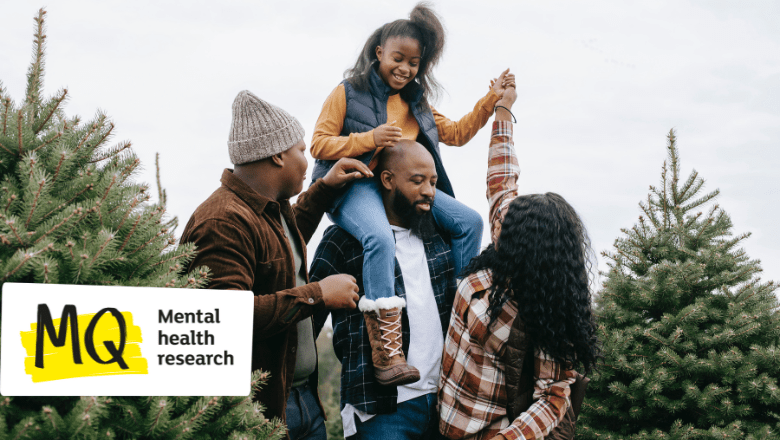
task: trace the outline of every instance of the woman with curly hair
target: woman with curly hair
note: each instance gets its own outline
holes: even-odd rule
[[[599,355],[594,319],[591,311],[590,272],[592,251],[587,233],[577,213],[560,195],[552,193],[517,196],[519,169],[512,139],[511,107],[516,98],[515,88],[508,88],[497,103],[489,155],[487,177],[492,243],[463,270],[466,275],[458,287],[443,354],[439,396],[441,433],[450,439],[503,439],[574,438],[574,417],[569,394],[577,377],[576,368],[587,373],[592,370]]]

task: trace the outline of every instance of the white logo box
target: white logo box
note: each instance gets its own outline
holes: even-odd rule
[[[77,396],[92,395],[115,396],[242,396],[250,394],[252,332],[254,299],[251,292],[239,291],[107,286],[54,285],[46,284],[5,283],[2,288],[2,337],[0,341],[0,394],[7,396]],[[128,374],[82,377],[36,382],[25,370],[25,358],[29,356],[22,344],[21,332],[31,332],[31,324],[37,323],[38,304],[47,304],[53,320],[61,318],[64,306],[70,304],[76,306],[78,315],[93,314],[105,308],[112,308],[132,314],[133,325],[140,327],[142,338],[140,345],[141,355],[148,363],[148,374]],[[161,366],[159,355],[181,355],[186,362],[186,355],[224,355],[225,351],[232,356],[232,365],[168,365],[164,356]],[[159,345],[159,331],[168,336],[208,332],[210,345]],[[208,312],[214,319],[217,308],[220,323],[185,323],[184,318],[201,311],[201,320],[205,322]],[[159,311],[167,315],[170,309],[172,318],[179,312],[182,323],[160,323]],[[81,340],[81,355],[83,360],[90,358]],[[109,312],[100,319],[115,320]],[[50,344],[48,335],[44,331],[45,343]],[[103,342],[96,339],[95,346],[102,346]],[[71,339],[70,327],[66,338]]]

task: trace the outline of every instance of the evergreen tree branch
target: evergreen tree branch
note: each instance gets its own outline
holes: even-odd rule
[[[150,268],[165,264],[172,261],[178,260],[182,258],[186,258],[191,256],[190,252],[185,252],[178,255],[176,255],[160,261],[150,266]],[[168,272],[176,271],[175,266],[172,266],[172,269]],[[166,249],[170,243],[165,246]]]
[[[44,283],[49,283],[49,279],[48,276],[50,271],[49,270],[49,265],[48,263],[44,263],[43,265],[44,271]]]
[[[34,197],[30,211],[27,219],[25,223],[25,228],[29,228],[29,224],[31,220],[37,206],[42,190],[46,183],[45,177],[40,180],[38,189]]]
[[[45,406],[42,410],[45,416],[49,421],[49,422],[59,437],[60,432],[56,422],[53,416],[52,415],[52,408],[47,406]]]
[[[60,170],[61,172],[61,167],[63,163],[67,157],[67,153],[63,150],[60,154],[60,159],[57,166],[52,180],[52,184],[54,184],[59,176]],[[59,132],[58,135],[59,135],[63,132]]]
[[[98,127],[98,123],[93,123],[93,124],[90,129],[86,136],[83,137],[77,146],[73,151],[73,153],[77,153],[80,149],[84,144],[92,135],[96,131]]]
[[[200,418],[209,413],[211,409],[218,404],[218,397],[212,397],[206,404],[206,406],[198,410],[192,418],[182,420],[180,423],[170,428],[162,434],[166,434],[171,431],[179,428],[184,425],[188,426],[182,430],[184,431],[178,435],[174,438],[177,439],[182,438],[183,435],[188,434],[191,428],[196,425]]]
[[[36,155],[32,154],[31,153],[28,157],[29,171],[27,178],[32,178],[32,176],[36,169],[35,166],[37,162],[36,157]]]
[[[24,247],[26,245],[25,244],[18,231],[14,226],[15,224],[15,219],[11,218],[10,218],[6,220],[6,224],[11,230],[19,243],[20,246]]]
[[[60,210],[68,205],[85,192],[90,190],[94,188],[94,184],[87,184],[85,188],[75,195],[70,199],[68,201],[61,204],[56,208],[46,214],[43,218],[44,220],[48,217],[55,212]]]
[[[109,233],[106,240],[104,242],[101,246],[98,251],[92,259],[90,264],[93,264],[100,255],[101,255],[108,243],[114,239],[114,234]]]
[[[8,210],[17,197],[16,194],[11,194],[8,199],[8,202],[4,210],[5,213],[8,213]]]
[[[156,233],[153,237],[143,244],[138,247],[134,250],[129,253],[129,255],[131,255],[143,249],[147,246],[153,242],[165,232],[160,231]]]
[[[155,430],[159,424],[161,419],[166,412],[167,401],[164,399],[160,399],[157,405],[157,412],[153,420],[150,424],[150,426],[147,432],[149,434],[153,434]]]
[[[15,268],[10,271],[4,276],[2,280],[3,282],[7,280],[22,268],[27,262],[31,260],[38,255],[44,252],[53,248],[51,245],[32,253],[25,253],[21,261]]]
[[[18,425],[22,427],[17,433],[13,440],[18,440],[24,438],[30,438],[26,433],[28,429],[32,428],[34,424],[34,420],[31,416]]]
[[[662,176],[662,185],[663,183],[662,195],[659,201],[663,210],[663,227],[667,228],[670,226],[669,213],[668,214],[667,192],[668,182],[666,174],[667,174],[667,164],[665,160],[663,167]]]
[[[65,100],[67,93],[67,89],[63,89],[63,90],[59,97],[55,99],[51,111],[49,111],[45,118],[33,127],[33,133],[37,135],[42,128],[46,126],[51,118],[55,113],[61,104]]]
[[[32,150],[31,151],[32,153],[36,152],[41,149],[44,148],[61,137],[63,134],[63,132],[59,131],[52,137],[48,140],[44,142],[40,145]]]
[[[678,159],[678,151],[676,145],[676,137],[673,129],[670,129],[668,136],[668,152],[671,163],[672,177],[671,187],[673,198],[673,202],[675,205],[679,205],[679,195],[678,191],[679,175],[680,169]]]
[[[23,153],[23,135],[22,130],[23,124],[22,126],[23,116],[21,108],[18,113],[17,120],[18,142],[18,148],[19,155],[20,157]]]
[[[102,211],[102,205],[109,193],[111,189],[117,180],[117,174],[113,174],[111,182],[106,189],[100,201],[96,203],[97,208],[98,207],[97,211],[100,223],[102,228],[104,226],[103,222]]]
[[[123,151],[132,147],[132,142],[126,141],[107,151],[104,155],[89,161],[89,163],[96,163],[104,160],[113,158]]]
[[[130,238],[134,233],[138,225],[142,218],[142,214],[139,214],[133,226],[120,247],[118,250],[121,251],[124,249],[128,242]]]
[[[693,171],[681,188],[680,192],[683,196],[688,198],[691,196],[696,194],[700,190],[704,183],[704,180],[697,180],[698,174],[696,170]],[[692,186],[696,183],[695,187]]]
[[[684,206],[680,209],[685,212],[692,210],[713,200],[719,195],[720,191],[717,189],[703,196],[687,205]]]
[[[8,114],[9,110],[11,107],[11,101],[9,98],[5,98],[4,101],[3,123],[2,135],[6,135],[7,133],[7,126]]]
[[[36,119],[39,108],[42,83],[42,78],[44,67],[44,44],[46,37],[44,33],[44,24],[46,11],[41,8],[38,13],[38,15],[35,19],[36,23],[36,29],[33,50],[33,61],[28,72],[28,84],[26,94],[27,99],[30,104],[31,120]]]
[[[16,153],[13,152],[7,148],[1,143],[0,144],[0,148],[1,148],[10,154],[10,155],[15,156],[16,156]],[[6,134],[4,133],[3,133],[4,135]]]
[[[161,235],[168,231],[162,230],[156,234],[154,237],[129,254],[131,255],[140,249],[145,247],[151,243],[155,240]],[[157,255],[151,255],[145,259],[142,263],[136,266],[131,274],[131,277],[136,273],[138,269],[146,265],[152,258]],[[161,251],[161,252],[165,250],[168,246],[173,243],[169,240],[164,246]],[[174,245],[176,240],[173,240]],[[151,267],[157,266],[156,265]]]
[[[156,169],[156,179],[158,190],[158,199],[162,205],[166,205],[166,197],[165,192],[162,188],[160,176],[159,153],[156,153],[155,163]]]
[[[125,214],[122,218],[119,224],[116,229],[117,231],[121,230],[121,228],[126,220],[132,212],[134,208],[138,205],[139,201],[139,199],[137,195],[136,197],[134,197],[130,205]]]

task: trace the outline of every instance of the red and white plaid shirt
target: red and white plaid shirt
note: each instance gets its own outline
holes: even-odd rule
[[[501,358],[510,334],[510,330],[517,313],[517,306],[514,301],[507,301],[495,323],[489,330],[488,293],[492,280],[490,271],[480,271],[470,275],[459,284],[445,342],[439,391],[441,433],[451,439],[489,439],[501,433],[509,440],[522,439],[542,439],[559,424],[569,406],[570,385],[575,381],[573,370],[562,370],[558,364],[550,360],[541,352],[535,352],[535,372],[534,403],[514,420],[509,420],[506,411],[507,398],[504,363]],[[491,233],[495,243],[500,231],[500,223],[508,206],[517,195],[517,180],[519,176],[519,167],[512,140],[512,124],[508,121],[494,121],[489,155],[487,179],[487,197],[490,204]]]

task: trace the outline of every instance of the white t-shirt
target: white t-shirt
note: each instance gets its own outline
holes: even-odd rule
[[[398,404],[424,395],[437,392],[440,366],[444,340],[439,319],[430,319],[440,317],[431,282],[424,245],[421,239],[411,234],[410,230],[391,225],[396,241],[396,256],[402,273],[406,296],[406,312],[409,320],[410,332],[410,342],[407,360],[408,364],[418,369],[420,373],[420,380],[414,383],[398,387]],[[354,416],[357,415],[363,422],[375,416],[358,410],[348,403],[341,412],[345,437],[356,434]]]

